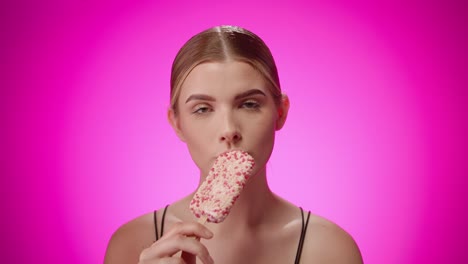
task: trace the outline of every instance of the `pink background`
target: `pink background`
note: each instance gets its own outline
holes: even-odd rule
[[[184,145],[177,139],[165,119],[168,100],[170,66],[178,49],[192,35],[213,25],[234,24],[248,28],[263,38],[271,48],[278,65],[282,87],[291,98],[291,111],[285,128],[278,133],[277,144],[268,167],[271,187],[291,201],[335,221],[351,233],[359,245],[366,263],[468,263],[468,256],[464,254],[468,220],[466,214],[467,139],[467,55],[466,4],[462,1],[396,1],[403,3],[364,1],[284,1],[236,1],[230,4],[215,0],[196,4],[189,1],[46,1],[12,1],[1,2],[1,97],[2,139],[1,170],[1,263],[101,263],[108,239],[116,228],[126,221],[171,202],[196,187],[197,172]]]

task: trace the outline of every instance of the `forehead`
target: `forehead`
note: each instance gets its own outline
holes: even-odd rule
[[[190,73],[185,80],[181,87],[181,91],[180,96],[182,100],[194,93],[198,93],[223,96],[223,95],[227,96],[237,94],[249,89],[260,89],[267,93],[267,83],[264,78],[257,70],[247,63],[239,61],[228,61],[226,62],[208,62],[197,65]]]

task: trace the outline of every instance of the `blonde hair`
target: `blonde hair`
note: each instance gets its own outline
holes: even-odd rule
[[[281,101],[281,89],[276,64],[270,51],[262,39],[253,33],[245,29],[234,26],[218,26],[206,30],[195,35],[184,44],[176,56],[172,66],[170,83],[171,89],[171,94],[170,101],[172,110],[177,113],[177,102],[180,95],[181,86],[191,71],[198,65],[207,62],[222,62],[230,60],[236,60],[248,63],[254,68],[259,71],[266,80],[270,84],[269,88],[277,106]]]

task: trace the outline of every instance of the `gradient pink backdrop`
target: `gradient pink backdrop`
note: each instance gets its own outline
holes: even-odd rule
[[[178,49],[192,35],[213,25],[234,24],[248,28],[262,37],[270,47],[278,64],[282,86],[291,99],[291,112],[285,128],[279,132],[276,147],[268,167],[271,187],[291,201],[335,221],[351,233],[358,243],[366,263],[467,263],[464,241],[467,235],[466,196],[467,99],[466,8],[464,1],[413,1],[406,3],[337,0],[328,2],[292,1],[281,3],[266,1],[236,1],[230,4],[210,0],[195,4],[190,1],[49,1],[1,1],[2,119],[2,235],[2,263],[101,263],[109,237],[118,226],[134,217],[169,203],[196,187],[197,172],[184,146],[174,135],[165,118],[168,100],[170,66]]]

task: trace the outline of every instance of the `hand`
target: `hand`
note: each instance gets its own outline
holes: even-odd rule
[[[156,264],[161,263],[176,264],[195,264],[196,256],[205,264],[212,264],[214,263],[206,247],[200,242],[200,238],[206,239],[210,239],[213,237],[213,233],[207,228],[201,224],[193,222],[193,223],[175,223],[168,232],[162,237],[148,248],[142,251],[139,258],[139,264]],[[182,250],[181,257],[175,257],[174,255]]]

